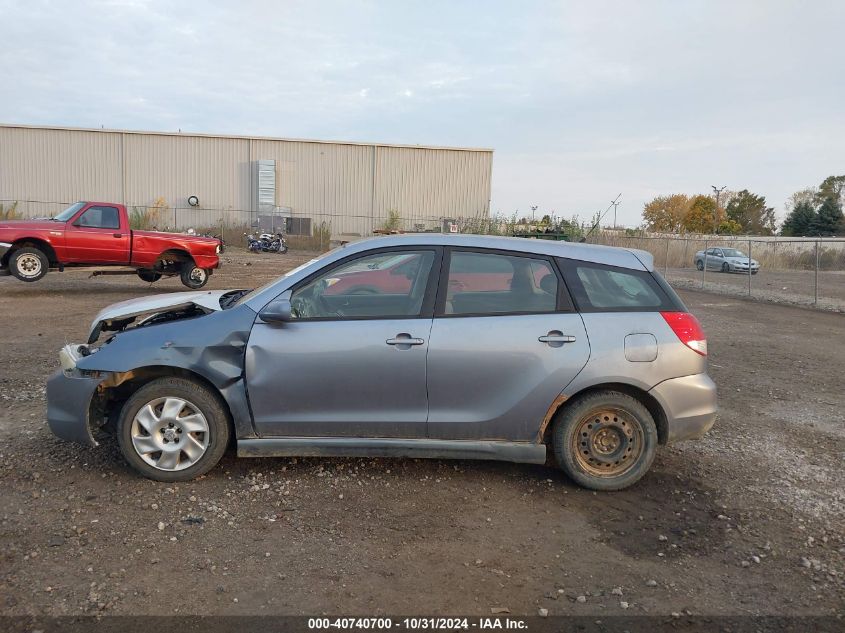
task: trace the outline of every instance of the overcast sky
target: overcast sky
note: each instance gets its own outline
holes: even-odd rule
[[[845,2],[817,0],[798,2],[710,2],[700,1],[632,2],[426,1],[418,2],[178,2],[171,0],[112,0],[99,2],[0,0],[0,122],[254,135],[485,147],[495,148],[491,211],[527,212],[532,204],[561,215],[589,216],[622,192],[619,223],[638,226],[644,202],[657,194],[710,192],[711,184],[765,195],[781,216],[788,194],[845,171]]]

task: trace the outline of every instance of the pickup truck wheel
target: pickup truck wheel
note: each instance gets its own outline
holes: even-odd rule
[[[143,281],[149,283],[153,283],[161,279],[162,275],[153,271],[145,270],[139,270],[137,273],[139,278]]]
[[[40,249],[32,247],[23,247],[14,251],[10,259],[9,266],[11,272],[17,279],[28,282],[38,281],[47,274],[49,266],[49,261],[46,255]]]
[[[118,419],[117,432],[120,449],[128,463],[143,476],[159,481],[168,482],[188,481],[207,472],[219,462],[226,450],[231,432],[224,406],[217,395],[200,383],[183,378],[167,377],[154,380],[137,390],[125,403]]]
[[[556,422],[553,431],[553,443],[557,462],[570,478],[580,485],[593,490],[612,491],[623,489],[635,483],[647,472],[654,460],[658,438],[656,426],[650,413],[641,402],[629,395],[614,391],[603,390],[580,397],[564,408]]]
[[[187,263],[181,268],[180,277],[182,284],[192,289],[200,289],[207,283],[209,276],[208,271],[199,267],[192,263]]]

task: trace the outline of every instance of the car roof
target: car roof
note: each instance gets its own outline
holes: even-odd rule
[[[341,249],[345,255],[377,248],[396,246],[431,245],[480,248],[540,254],[585,261],[638,270],[653,271],[653,257],[647,251],[591,244],[541,239],[465,234],[411,233],[368,238],[351,243]]]

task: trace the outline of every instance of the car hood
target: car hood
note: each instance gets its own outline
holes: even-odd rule
[[[50,230],[63,231],[66,223],[43,219],[34,219],[6,220],[0,221],[0,229],[18,229],[23,228],[31,230]]]
[[[90,328],[88,343],[93,343],[103,330],[109,330],[114,323],[143,316],[148,316],[168,311],[196,307],[207,312],[221,311],[220,297],[232,290],[221,290],[219,291],[199,291],[162,294],[119,302],[106,307],[95,316]]]
[[[748,263],[748,258],[746,257],[731,257],[726,259],[730,262],[733,263]],[[757,260],[756,260],[752,258],[751,261],[752,264],[758,264]]]

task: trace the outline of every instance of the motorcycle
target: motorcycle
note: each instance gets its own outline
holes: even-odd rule
[[[282,254],[286,253],[288,249],[287,243],[283,234],[279,233],[275,234],[263,233],[256,238],[254,234],[244,234],[247,239],[247,247],[250,252],[274,252]]]
[[[269,233],[264,233],[259,236],[259,238],[266,246],[266,252],[276,252],[282,254],[286,253],[288,250],[286,239],[282,233],[271,234]]]

